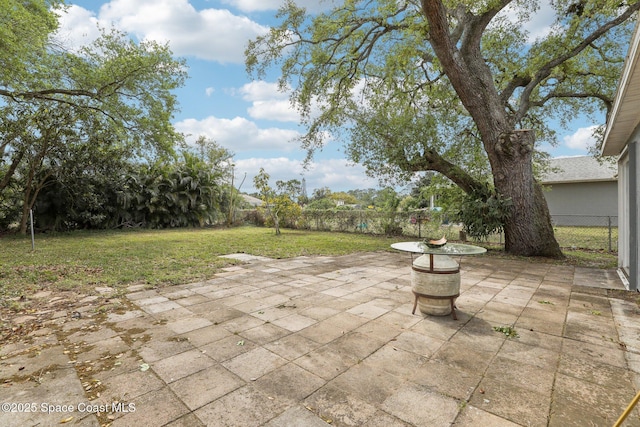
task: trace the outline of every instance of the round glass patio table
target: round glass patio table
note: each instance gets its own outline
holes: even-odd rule
[[[460,291],[460,271],[459,264],[451,256],[479,255],[486,252],[485,248],[467,244],[449,243],[439,247],[429,247],[425,242],[397,242],[390,246],[394,249],[412,253],[412,291],[414,295],[414,304],[412,314],[414,314],[418,304],[421,312],[428,315],[442,316],[452,314],[453,319],[457,320],[455,309],[455,301]],[[413,261],[413,253],[422,255]]]
[[[412,241],[408,242],[401,242],[392,244],[391,247],[397,250],[407,252],[434,255],[447,255],[452,256],[475,255],[485,253],[486,249],[482,247],[467,244],[451,243],[446,243],[444,246],[433,248],[422,242],[416,241]]]

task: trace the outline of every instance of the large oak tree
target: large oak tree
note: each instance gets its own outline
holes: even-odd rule
[[[280,24],[250,43],[246,52],[248,72],[262,78],[272,65],[280,65],[282,89],[293,87],[291,101],[301,110],[307,131],[301,142],[311,152],[324,146],[328,136],[337,138],[344,130],[348,156],[365,164],[373,174],[395,174],[432,170],[443,174],[469,194],[485,198],[493,195],[511,203],[503,223],[506,251],[517,255],[558,257],[562,255],[554,235],[546,202],[532,169],[538,141],[555,141],[550,119],[564,125],[578,113],[590,115],[610,108],[639,0],[552,0],[546,3],[532,0],[346,0],[323,15],[310,16],[289,0],[279,12]],[[535,37],[525,31],[525,23],[541,8],[552,13],[547,31]],[[488,183],[482,172],[485,164],[492,178]]]

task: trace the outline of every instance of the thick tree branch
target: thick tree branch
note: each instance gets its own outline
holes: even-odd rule
[[[407,171],[416,172],[427,171],[429,170],[438,172],[445,176],[453,182],[466,193],[469,194],[477,190],[481,190],[485,188],[484,184],[475,179],[464,170],[458,166],[446,160],[433,150],[427,150],[421,157],[417,156],[407,161]]]
[[[26,151],[23,149],[16,153],[13,157],[12,162],[7,171],[0,182],[0,194],[7,187],[15,171],[22,160]]]
[[[449,32],[448,14],[446,8],[441,0],[422,0],[422,9],[429,23],[430,43],[459,98],[476,123],[485,143],[492,141],[488,136],[502,131],[506,122],[506,115],[493,81],[493,77],[489,68],[482,57],[480,42],[482,33],[493,17],[508,4],[511,0],[502,0],[493,8],[478,16],[465,12],[464,19],[464,29],[460,41],[460,50],[456,45]]]
[[[484,185],[458,166],[450,162],[443,157],[435,150],[427,148],[421,153],[409,157],[402,147],[396,140],[397,136],[393,134],[377,132],[378,136],[383,140],[386,146],[386,150],[389,154],[393,163],[401,169],[407,172],[415,172],[434,171],[440,173],[448,178],[467,193],[483,189]]]
[[[509,105],[509,100],[513,95],[516,89],[520,87],[524,87],[529,84],[532,80],[530,76],[515,75],[513,79],[512,78],[504,89],[500,94],[500,98],[503,105]]]
[[[602,94],[593,92],[589,93],[565,92],[553,92],[548,94],[544,97],[537,101],[531,103],[531,107],[541,107],[545,105],[547,101],[553,99],[568,98],[566,99],[585,98],[594,98],[598,99],[603,102],[606,108],[607,112],[607,117],[613,105],[613,100],[609,97]]]
[[[436,54],[453,85],[454,88],[465,104],[465,107],[469,101],[464,101],[469,97],[462,93],[461,95],[462,88],[466,87],[465,80],[470,81],[471,76],[462,59],[459,51],[449,32],[449,23],[447,17],[447,10],[441,1],[437,0],[422,0],[422,7],[429,24],[430,42]]]
[[[22,102],[35,99],[45,101],[49,101],[67,105],[74,107],[88,109],[99,113],[107,117],[117,123],[119,119],[104,109],[92,105],[82,104],[65,99],[56,97],[55,95],[64,95],[74,97],[79,97],[90,98],[97,101],[102,101],[102,97],[94,92],[83,90],[57,89],[52,89],[28,92],[16,92],[8,91],[4,89],[0,89],[0,96],[8,97],[17,102]],[[130,94],[122,94],[121,96],[133,98]],[[124,120],[125,128],[130,130],[134,127],[127,126]]]
[[[636,12],[640,9],[640,1],[637,1],[628,7],[625,11],[603,25],[599,27],[586,37],[577,45],[543,64],[527,84],[524,88],[520,101],[520,105],[514,121],[520,121],[527,114],[532,104],[531,97],[534,90],[550,76],[554,68],[576,56],[583,51],[599,38],[606,34],[611,29],[625,22]]]
[[[47,97],[51,95],[64,95],[90,98],[95,99],[99,97],[97,93],[85,90],[59,89],[51,89],[35,91],[17,92],[0,88],[0,95],[3,96],[8,97],[15,101],[20,101],[30,99],[52,99]]]
[[[464,52],[474,53],[475,52],[480,53],[481,43],[482,36],[487,27],[496,15],[508,5],[513,0],[502,0],[494,6],[494,7],[479,15],[474,15],[469,12],[466,13],[466,27],[462,35],[461,42],[461,50]],[[423,0],[423,2],[430,0]]]

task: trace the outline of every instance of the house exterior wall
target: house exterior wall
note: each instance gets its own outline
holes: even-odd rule
[[[611,217],[612,225],[617,225],[618,207],[618,190],[616,181],[599,182],[561,183],[544,185],[544,193],[554,225],[587,226],[608,226],[608,217]]]
[[[638,126],[630,137],[626,149],[620,156],[618,160],[619,176],[619,184],[618,188],[619,198],[620,219],[618,265],[627,277],[629,290],[638,290],[640,282],[640,252],[638,246],[640,235],[640,227],[638,223],[640,218],[640,126]]]
[[[640,126],[637,126],[630,138],[627,146],[628,160],[627,172],[628,174],[628,188],[625,189],[628,200],[627,214],[629,242],[628,241],[629,260],[628,271],[629,289],[634,290],[638,290],[640,279],[639,267],[640,259],[638,244],[640,236],[640,228],[638,222],[640,215],[640,205],[639,201],[640,183],[640,175],[639,171],[640,159]]]
[[[633,136],[633,141],[629,143],[628,147],[630,155],[629,168],[629,184],[629,229],[630,241],[629,243],[630,261],[629,265],[630,289],[634,290],[638,290],[640,283],[640,248],[637,246],[640,238],[640,229],[639,225],[640,213],[640,199],[639,195],[640,191],[640,126],[635,129]]]
[[[630,257],[629,214],[629,199],[627,195],[629,191],[629,159],[628,152],[626,152],[618,158],[618,164],[619,178],[618,182],[619,204],[618,203],[620,213],[619,218],[618,249],[618,267],[622,269],[627,276],[629,276]]]
[[[620,270],[626,274],[629,282],[624,284],[631,290],[638,290],[640,280],[639,271],[640,258],[638,244],[640,237],[638,221],[640,217],[639,207],[640,171],[640,89],[640,31],[640,15],[638,15],[638,23],[633,34],[616,93],[613,105],[608,115],[601,152],[605,156],[618,156],[620,213],[619,246],[618,259]]]

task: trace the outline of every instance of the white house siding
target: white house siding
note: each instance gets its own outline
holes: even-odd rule
[[[639,269],[640,260],[638,244],[640,237],[638,224],[640,216],[639,208],[640,170],[640,49],[640,15],[633,35],[616,94],[608,119],[601,150],[601,154],[605,156],[618,156],[618,164],[620,183],[618,192],[620,201],[619,220],[620,227],[619,234],[619,264],[623,272],[628,275],[628,288],[637,291],[640,280]]]
[[[618,160],[619,179],[618,180],[619,204],[618,203],[620,215],[619,220],[618,247],[618,266],[629,276],[630,257],[629,244],[630,240],[629,231],[630,227],[629,218],[629,198],[625,196],[629,191],[629,157],[627,151],[620,156]]]
[[[619,234],[623,237],[623,241],[619,243],[619,266],[627,276],[629,281],[629,289],[637,290],[640,282],[640,273],[639,269],[640,257],[638,246],[640,235],[640,228],[639,224],[640,216],[640,175],[638,167],[640,163],[640,126],[637,126],[629,139],[626,149],[619,158],[619,168],[621,175],[621,180],[619,188],[620,198],[624,199],[622,203],[621,227]]]
[[[618,267],[627,275],[629,283],[629,289],[637,290],[640,279],[639,272],[640,255],[638,251],[638,242],[640,238],[640,227],[638,223],[640,218],[640,175],[638,171],[638,161],[640,161],[640,125],[630,137],[629,142],[625,150],[620,156],[618,160],[619,179],[618,183],[619,201],[619,213]]]
[[[640,239],[640,172],[640,127],[636,127],[633,136],[633,142],[629,144],[629,148],[634,154],[635,160],[630,162],[630,177],[629,201],[630,205],[629,209],[630,215],[629,222],[631,243],[629,242],[630,251],[629,274],[634,279],[630,282],[632,290],[638,290],[640,283],[640,250],[638,246]],[[634,168],[632,173],[631,168]]]

